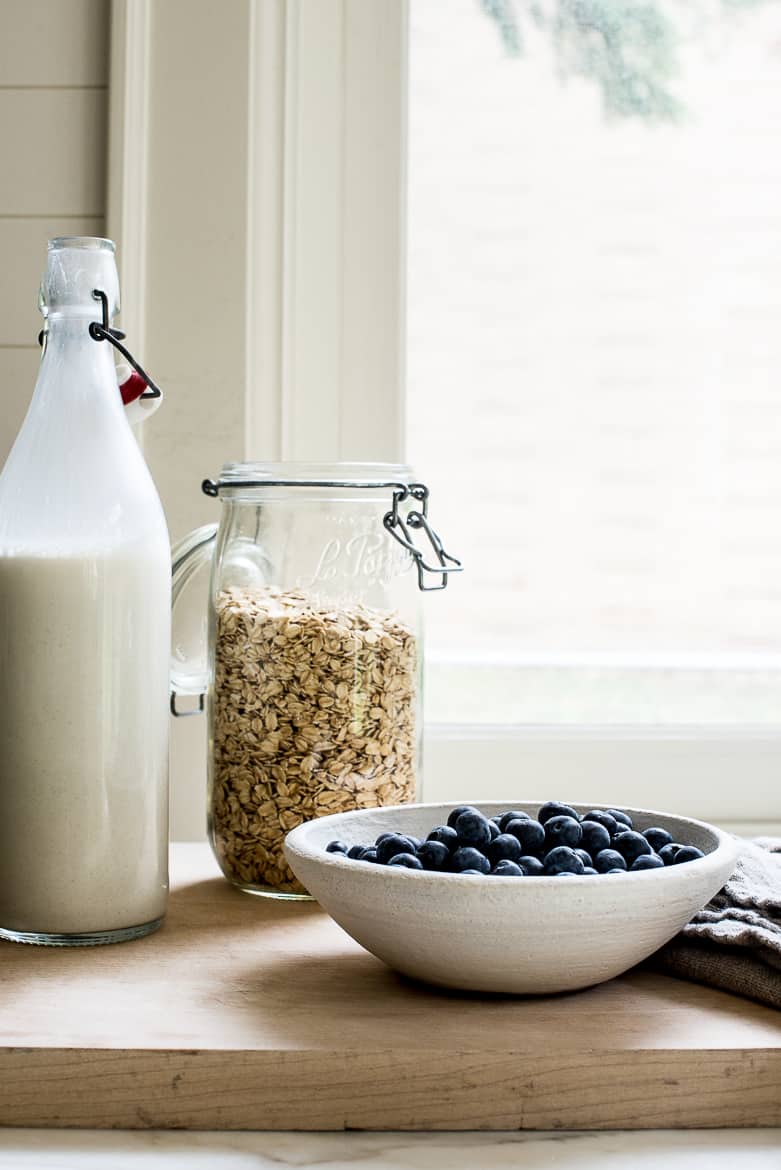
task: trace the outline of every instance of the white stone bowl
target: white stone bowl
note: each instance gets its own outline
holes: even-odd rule
[[[656,824],[668,830],[676,842],[695,845],[706,854],[702,859],[654,870],[572,878],[472,876],[410,870],[351,860],[324,850],[332,839],[369,845],[382,832],[397,831],[425,838],[434,826],[445,823],[454,803],[387,807],[337,814],[306,822],[287,835],[284,852],[294,873],[332,918],[361,945],[400,973],[437,985],[480,992],[539,994],[573,990],[611,979],[652,954],[669,939],[722,887],[734,868],[738,850],[734,839],[714,826],[698,821],[641,809],[625,808],[639,830]],[[476,802],[487,817],[515,807],[534,816],[543,802]],[[593,803],[573,805],[580,812],[604,806]]]

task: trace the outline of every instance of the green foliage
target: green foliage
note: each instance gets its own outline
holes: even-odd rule
[[[523,55],[523,22],[530,22],[549,34],[556,53],[557,67],[563,77],[579,76],[595,82],[601,90],[605,113],[620,117],[639,117],[647,121],[674,119],[683,111],[671,88],[678,71],[677,49],[679,34],[673,14],[680,11],[683,0],[549,0],[480,0],[481,9],[496,23],[507,52],[515,57]],[[714,6],[724,14],[755,8],[769,0],[708,0],[700,6],[703,23],[707,20],[707,9]]]
[[[669,90],[669,84],[676,74],[675,35],[673,26],[654,0],[639,4],[630,0],[559,0],[552,23],[552,31],[559,64],[565,75],[572,74],[595,80],[601,88],[606,111],[622,116],[638,116],[648,119],[668,119],[679,113],[679,106]]]
[[[504,46],[509,54],[515,56],[519,55],[521,46],[520,32],[515,7],[513,0],[480,0],[481,7],[486,14],[497,23]]]

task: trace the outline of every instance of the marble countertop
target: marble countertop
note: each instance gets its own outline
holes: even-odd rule
[[[306,1168],[325,1167],[332,1170],[540,1170],[704,1170],[778,1170],[781,1163],[781,1129],[745,1130],[517,1133],[237,1133],[136,1131],[132,1132],[0,1129],[0,1170],[208,1170],[278,1170],[285,1167]]]

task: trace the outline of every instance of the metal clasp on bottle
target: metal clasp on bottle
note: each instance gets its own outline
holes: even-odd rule
[[[100,341],[107,340],[117,349],[144,381],[149,389],[139,396],[144,400],[162,397],[161,391],[142,367],[121,342],[126,336],[124,332],[110,326],[107,294],[103,290],[94,289],[92,293],[93,298],[101,302],[101,322],[91,322],[89,326],[89,333],[93,340]]]
[[[93,298],[101,302],[101,321],[90,322],[88,331],[92,339],[99,342],[105,340],[109,341],[122,355],[143,380],[149,389],[140,396],[143,400],[161,398],[162,394],[159,388],[138,362],[121,342],[125,339],[126,335],[122,330],[114,328],[110,325],[107,294],[103,290],[93,289],[92,294]],[[48,329],[46,324],[38,335],[38,344],[45,351]]]

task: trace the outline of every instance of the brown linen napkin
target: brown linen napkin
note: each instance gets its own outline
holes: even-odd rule
[[[755,999],[776,1008],[781,1008],[781,839],[759,838],[755,842],[743,841],[735,870],[725,885],[704,909],[695,915],[677,936],[647,960],[655,969]]]

